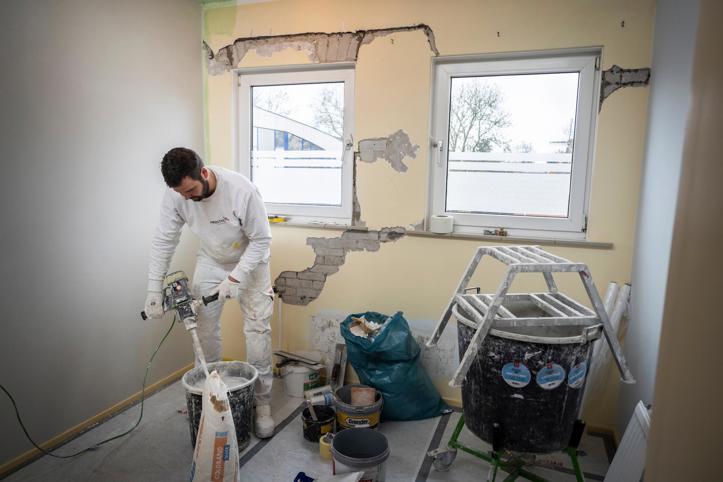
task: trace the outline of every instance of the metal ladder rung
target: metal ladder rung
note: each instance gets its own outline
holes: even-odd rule
[[[516,249],[523,253],[526,256],[535,260],[535,262],[548,264],[549,263],[554,263],[554,261],[549,258],[541,256],[535,253],[527,247],[523,246],[518,246],[511,249]]]
[[[582,316],[582,313],[572,308],[566,304],[562,302],[550,294],[546,293],[542,293],[538,295],[546,301],[567,315],[572,316]]]
[[[555,298],[581,313],[589,315],[596,315],[595,311],[594,311],[579,303],[563,293],[559,292],[555,294]]]
[[[506,254],[502,251],[497,248],[493,247],[492,248],[488,248],[488,252],[491,256],[507,265],[517,264],[520,262],[514,257],[512,257]]]
[[[571,261],[561,257],[552,254],[548,252],[543,250],[538,246],[529,246],[529,249],[539,256],[549,259],[555,263],[576,264]]]
[[[518,251],[510,247],[500,247],[496,249],[502,250],[506,254],[518,260],[518,263],[527,264],[534,263],[538,262],[533,258],[526,256]]]
[[[461,295],[456,295],[455,299],[457,303],[457,306],[461,306],[470,316],[472,316],[474,322],[479,326],[483,321],[486,315],[487,311],[487,306],[484,310],[484,314],[479,311],[468,301]],[[454,311],[455,306],[452,310]]]
[[[517,318],[514,314],[502,305],[500,305],[498,309],[499,313],[501,314],[503,318]],[[488,306],[493,303],[493,296],[486,294],[478,295],[484,298]],[[497,316],[500,317],[500,315]]]
[[[550,314],[559,317],[565,317],[566,314],[554,307],[553,305],[534,294],[530,294],[530,297],[536,305],[544,310]]]

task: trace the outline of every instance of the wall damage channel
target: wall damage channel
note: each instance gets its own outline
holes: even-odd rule
[[[439,55],[432,29],[426,24],[415,25],[331,33],[315,32],[238,38],[231,44],[224,46],[214,53],[210,46],[204,40],[203,48],[207,56],[208,74],[213,75],[219,75],[236,68],[248,51],[255,50],[258,55],[267,57],[276,52],[289,48],[307,51],[310,61],[317,63],[340,62],[357,60],[360,47],[371,42],[377,38],[401,32],[421,31],[425,34],[431,50],[435,56]]]
[[[408,168],[402,161],[404,157],[416,158],[416,153],[420,145],[412,145],[409,136],[401,129],[387,137],[364,139],[359,141],[359,145],[360,159],[365,162],[374,162],[379,159],[384,159],[389,162],[393,169],[399,172],[406,172]]]
[[[601,84],[600,101],[599,108],[601,109],[603,101],[609,97],[612,93],[621,88],[626,87],[637,87],[649,85],[651,74],[651,68],[624,69],[617,65],[613,65],[611,68],[602,72]]]
[[[346,230],[340,237],[332,238],[307,238],[307,245],[311,246],[316,255],[314,265],[302,271],[285,271],[280,273],[274,283],[278,294],[285,303],[296,305],[307,305],[319,296],[325,284],[327,277],[339,271],[340,266],[344,264],[347,253],[351,251],[378,251],[381,243],[392,242],[406,236],[406,229],[402,227],[392,227],[379,230]]]

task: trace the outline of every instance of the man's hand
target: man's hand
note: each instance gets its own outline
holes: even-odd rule
[[[224,299],[228,299],[233,298],[237,299],[240,297],[239,292],[239,281],[229,276],[220,283],[218,289],[219,297]]]
[[[148,318],[160,318],[164,315],[163,308],[162,293],[155,291],[149,291],[145,303],[145,313]]]

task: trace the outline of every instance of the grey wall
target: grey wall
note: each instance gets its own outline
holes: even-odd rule
[[[139,391],[146,361],[171,320],[142,322],[138,316],[145,298],[147,254],[163,188],[159,167],[161,155],[176,144],[202,149],[201,11],[198,0],[77,0],[49,1],[3,0],[0,4],[0,35],[2,70],[0,77],[0,157],[3,169],[0,184],[0,264],[2,312],[0,339],[0,382],[15,395],[32,436],[42,442]],[[157,380],[193,361],[190,344],[184,331],[178,326],[158,356],[150,378]],[[0,392],[0,465],[30,449],[15,421],[8,399]],[[193,241],[184,241],[174,266],[189,269],[192,265]]]
[[[622,435],[637,401],[652,403],[669,261],[685,135],[685,128],[691,101],[691,73],[698,21],[698,0],[679,2],[672,0],[658,0],[656,11],[648,134],[641,189],[632,278],[632,291],[630,321],[625,341],[625,356],[638,383],[634,385],[622,385],[616,427],[618,434]]]

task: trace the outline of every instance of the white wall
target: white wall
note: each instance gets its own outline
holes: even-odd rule
[[[139,391],[146,362],[170,320],[143,323],[139,318],[145,296],[147,256],[163,187],[159,166],[162,153],[178,144],[202,150],[201,11],[198,0],[81,0],[49,1],[3,0],[0,4],[0,39],[3,68],[0,77],[0,157],[3,166],[0,184],[0,264],[2,312],[0,339],[0,382],[15,395],[32,436],[42,442]],[[157,380],[193,361],[187,337],[178,326],[158,356],[150,378]],[[30,449],[15,421],[10,402],[0,392],[0,465]],[[193,246],[185,240],[176,267],[191,267]]]
[[[617,416],[616,430],[621,436],[638,400],[652,403],[667,277],[685,134],[685,127],[691,100],[691,72],[698,20],[698,0],[679,2],[672,0],[658,0],[656,11],[647,145],[642,179],[633,265],[630,321],[625,341],[624,353],[638,383],[621,387]]]
[[[723,417],[719,414],[723,401],[723,386],[718,369],[723,327],[721,316],[721,294],[723,290],[723,258],[719,255],[723,241],[723,225],[720,218],[723,208],[723,191],[720,185],[723,175],[721,126],[723,122],[723,68],[719,49],[723,42],[723,3],[718,0],[701,0],[698,33],[693,59],[691,111],[686,126],[686,135],[674,231],[672,240],[667,292],[661,334],[661,341],[645,475],[645,482],[706,481],[720,480],[723,469]]]

